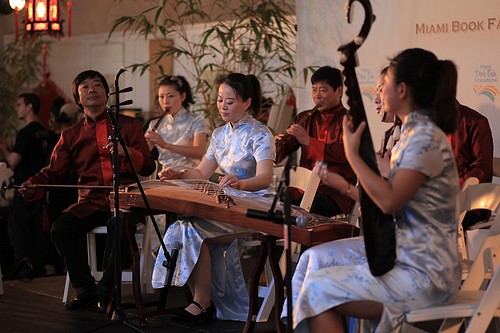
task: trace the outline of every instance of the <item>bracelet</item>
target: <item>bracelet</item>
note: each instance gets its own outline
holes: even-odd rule
[[[352,187],[350,183],[348,181],[347,183],[347,187],[346,191],[345,191],[341,194],[345,195],[349,195],[352,189]]]

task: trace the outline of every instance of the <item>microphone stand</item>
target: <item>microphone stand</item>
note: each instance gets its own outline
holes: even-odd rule
[[[173,253],[176,257],[170,255],[164,242],[139,178],[120,132],[121,126],[118,121],[119,107],[122,105],[127,105],[132,103],[130,100],[120,103],[119,98],[119,93],[132,91],[132,88],[126,88],[120,91],[118,83],[119,77],[126,69],[122,67],[118,72],[115,78],[114,84],[116,91],[111,94],[116,94],[116,104],[108,109],[108,114],[113,126],[114,132],[109,138],[113,143],[113,153],[112,157],[113,173],[113,179],[114,205],[112,221],[114,230],[114,239],[112,252],[115,283],[115,308],[111,318],[112,322],[119,322],[139,332],[143,332],[138,328],[129,323],[125,319],[126,315],[123,310],[121,299],[121,233],[122,225],[120,219],[119,197],[120,177],[119,179],[120,164],[118,144],[120,144],[124,151],[126,159],[131,167],[134,179],[139,189],[149,215],[151,219],[161,246],[164,251],[166,259],[163,264],[166,267],[174,267],[177,259],[178,250],[174,249]],[[174,269],[168,269],[168,275],[173,275]],[[172,277],[167,276],[167,280],[171,281]]]
[[[291,282],[292,280],[292,271],[291,234],[292,229],[291,212],[291,195],[289,186],[290,184],[290,171],[292,167],[292,159],[289,157],[285,166],[284,171],[285,194],[284,197],[284,220],[283,229],[284,241],[286,264],[286,270],[284,283],[286,287],[287,307],[287,332],[293,332],[293,321],[292,286]]]
[[[287,331],[291,333],[292,331],[293,320],[292,316],[293,312],[292,301],[292,287],[291,283],[292,275],[291,230],[292,232],[291,199],[291,191],[289,187],[290,183],[290,171],[292,168],[292,158],[289,157],[287,161],[283,172],[284,176],[284,180],[280,180],[273,202],[268,212],[251,209],[247,209],[246,216],[253,218],[267,220],[277,223],[283,224],[283,233],[286,268],[284,283],[287,291],[286,295],[287,299]],[[285,192],[283,204],[283,208],[284,214],[280,211],[275,211],[275,207],[284,187],[285,187]],[[302,222],[298,220],[297,225],[301,228]]]

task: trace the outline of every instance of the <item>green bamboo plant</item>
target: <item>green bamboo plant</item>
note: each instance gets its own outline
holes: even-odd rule
[[[0,50],[0,136],[4,138],[11,137],[16,133],[18,120],[15,110],[16,99],[19,94],[30,89],[41,81],[43,74],[43,65],[41,60],[42,48],[43,43],[40,38],[35,40],[22,38],[19,41],[10,43]]]
[[[157,66],[164,57],[172,56],[183,67],[191,82],[195,83],[193,88],[198,102],[193,111],[204,112],[208,126],[212,130],[222,122],[215,106],[216,93],[214,83],[216,76],[229,72],[240,72],[256,75],[265,86],[272,86],[274,91],[264,91],[275,96],[284,95],[290,82],[295,76],[295,20],[292,7],[283,0],[217,0],[208,2],[200,0],[161,0],[150,2],[152,6],[136,16],[126,16],[118,18],[114,23],[109,36],[120,29],[124,35],[138,35],[147,39],[153,38],[165,42],[161,45],[161,50],[148,61],[130,65],[133,71],[139,71],[142,76],[153,66]],[[189,32],[194,29],[199,30],[203,32],[196,36]],[[160,72],[165,75],[165,69],[160,67]]]

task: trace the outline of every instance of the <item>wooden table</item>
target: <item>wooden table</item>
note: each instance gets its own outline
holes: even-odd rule
[[[155,180],[141,182],[150,208],[158,212],[167,212],[213,220],[251,229],[259,233],[262,244],[250,285],[250,309],[244,332],[251,332],[255,324],[255,317],[258,312],[258,283],[268,257],[276,284],[275,295],[277,303],[274,310],[277,332],[283,331],[283,326],[279,318],[284,299],[283,290],[283,280],[276,255],[273,250],[277,239],[283,238],[284,226],[260,219],[251,218],[246,216],[247,210],[252,209],[268,211],[272,204],[272,197],[261,196],[248,192],[228,189],[226,194],[233,200],[228,204],[224,199],[228,197],[218,192],[217,184],[202,180],[179,180],[163,182]],[[355,226],[345,222],[328,219],[306,212],[295,206],[291,211],[294,216],[305,215],[308,223],[306,229],[292,226],[291,235],[291,241],[310,247],[319,244],[338,239],[357,236],[360,230]],[[119,193],[120,208],[136,208],[145,209],[146,205],[137,186],[132,186]]]

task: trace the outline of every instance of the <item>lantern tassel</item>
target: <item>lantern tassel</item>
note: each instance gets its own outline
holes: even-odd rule
[[[68,21],[68,37],[71,37],[71,23],[72,1],[67,1],[67,5]]]
[[[16,39],[16,43],[19,39],[19,29],[18,14],[18,10],[16,6],[15,13],[15,27]]]
[[[44,44],[42,46],[42,50],[43,68],[43,79],[46,80],[47,78],[46,64],[47,60],[47,46],[48,45]]]

